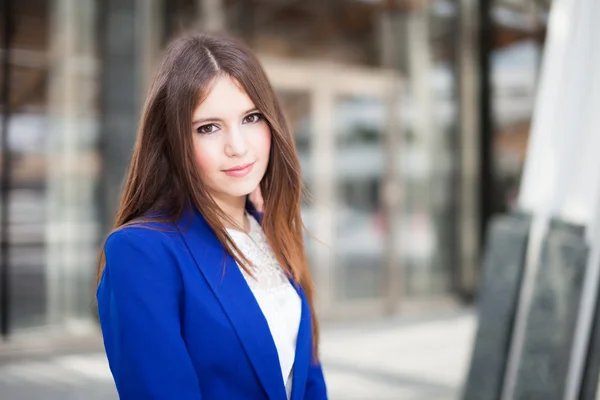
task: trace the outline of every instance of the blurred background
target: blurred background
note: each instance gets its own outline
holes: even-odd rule
[[[493,215],[510,210],[514,204],[525,158],[550,0],[122,0],[1,0],[0,39],[2,126],[0,318],[3,340],[0,344],[0,398],[5,399],[116,399],[116,394],[102,351],[94,307],[96,256],[101,242],[112,223],[121,184],[130,155],[143,99],[161,51],[171,38],[189,30],[224,31],[243,39],[258,55],[282,103],[294,132],[306,186],[313,196],[303,204],[304,219],[314,239],[306,239],[317,288],[317,305],[323,328],[323,361],[332,399],[452,399],[458,397],[468,365],[476,322],[472,307],[477,292],[486,224]]]

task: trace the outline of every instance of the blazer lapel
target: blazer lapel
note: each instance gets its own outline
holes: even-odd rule
[[[290,281],[300,296],[302,306],[300,323],[297,338],[294,364],[293,371],[293,378],[291,400],[297,400],[304,399],[307,378],[309,366],[312,358],[312,350],[311,346],[312,340],[312,333],[311,314],[307,300],[301,287],[296,282]]]
[[[287,399],[277,351],[267,322],[251,290],[233,258],[227,254],[211,228],[196,210],[189,229],[182,231],[182,236],[197,265],[207,281],[231,323],[269,399]]]

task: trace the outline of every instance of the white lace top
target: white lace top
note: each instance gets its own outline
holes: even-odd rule
[[[297,336],[301,315],[301,301],[299,295],[289,281],[276,259],[260,225],[252,216],[248,215],[250,226],[249,234],[233,229],[227,229],[228,233],[241,251],[254,267],[254,278],[240,268],[266,319],[276,346],[279,357],[283,380],[286,388],[288,399],[290,398],[293,378],[293,366],[294,362]]]

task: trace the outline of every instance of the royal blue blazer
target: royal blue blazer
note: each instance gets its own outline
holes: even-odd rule
[[[287,399],[277,351],[264,315],[233,258],[227,254],[211,228],[198,211],[188,213],[176,224],[150,223],[122,228],[111,234],[105,242],[106,265],[97,292],[99,317],[108,361],[121,400],[195,400],[262,399],[283,400]],[[320,363],[312,361],[312,324],[310,310],[302,287],[292,282],[302,300],[302,314],[297,338],[291,399],[327,399],[326,387]],[[260,216],[250,207],[250,211],[260,220]]]

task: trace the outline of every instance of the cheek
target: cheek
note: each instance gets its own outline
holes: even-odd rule
[[[207,178],[219,168],[219,164],[216,155],[217,153],[211,148],[210,144],[205,141],[200,140],[196,139],[194,142],[196,164],[199,170],[202,177]]]
[[[271,144],[271,139],[272,135],[269,127],[265,126],[257,136],[255,144],[255,151],[263,157],[268,157],[270,152]]]

